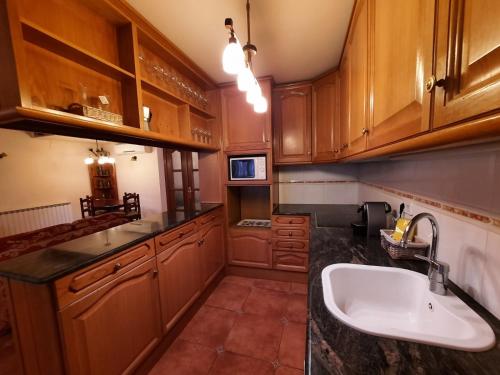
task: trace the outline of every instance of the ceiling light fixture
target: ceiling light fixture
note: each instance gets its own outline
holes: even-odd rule
[[[111,157],[109,152],[98,146],[98,142],[96,139],[96,146],[95,150],[92,148],[89,149],[89,153],[90,152],[89,156],[84,159],[84,163],[87,165],[92,165],[95,161],[96,163],[96,160],[99,165],[110,164],[114,164],[116,160],[112,157]]]
[[[247,24],[247,35],[248,39],[246,44],[242,48],[235,32],[233,25],[233,21],[230,17],[225,19],[225,26],[230,32],[229,42],[223,53],[223,69],[227,74],[237,75],[237,84],[240,91],[246,92],[246,101],[254,106],[254,111],[258,113],[263,113],[267,111],[268,105],[266,98],[262,95],[262,91],[259,84],[254,75],[252,69],[252,58],[257,52],[256,46],[251,43],[250,16],[250,5],[249,0],[246,1]]]

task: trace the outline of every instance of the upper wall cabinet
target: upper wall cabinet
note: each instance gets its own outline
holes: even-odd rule
[[[313,83],[313,108],[312,141],[312,158],[313,162],[320,161],[330,161],[335,159],[339,156],[340,142],[340,128],[339,123],[340,119],[339,100],[340,87],[338,73],[334,72],[318,80]]]
[[[271,134],[271,79],[259,80],[263,95],[268,99],[269,106],[266,113],[256,113],[251,104],[247,103],[245,93],[238,90],[237,86],[233,85],[221,89],[222,116],[224,149],[227,151],[248,150],[265,150],[272,147]]]
[[[368,0],[360,0],[355,10],[352,23],[352,30],[349,35],[346,45],[346,52],[349,56],[346,62],[348,65],[345,70],[347,77],[345,77],[348,87],[347,91],[349,96],[348,102],[349,120],[348,142],[347,155],[358,153],[366,150],[366,140],[368,132],[368,109],[369,109],[368,96]]]
[[[444,0],[439,2],[438,16],[436,80],[432,79],[429,74],[428,90],[435,90],[434,120],[433,124],[434,128],[460,123],[479,115],[495,112],[500,108],[500,28],[498,24],[500,17],[500,2],[493,0]]]
[[[371,41],[370,52],[372,113],[370,132],[368,138],[368,148],[372,148],[411,136],[429,129],[430,101],[430,96],[425,90],[425,77],[429,77],[432,72],[433,42],[435,0],[369,0],[370,12],[370,31]]]
[[[311,162],[311,84],[305,84],[278,88],[273,90],[273,114],[274,146],[274,160],[276,164]]]

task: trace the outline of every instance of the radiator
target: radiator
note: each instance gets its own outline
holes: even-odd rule
[[[0,212],[0,237],[3,237],[35,230],[59,224],[71,222],[73,219],[71,205],[68,201],[64,203],[61,203],[36,207]]]

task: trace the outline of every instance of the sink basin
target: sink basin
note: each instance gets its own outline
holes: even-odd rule
[[[491,327],[459,298],[449,291],[446,296],[436,295],[428,290],[428,276],[412,271],[398,268],[373,266],[340,263],[328,266],[322,272],[323,295],[326,306],[333,315],[345,324],[364,333],[467,351],[483,351],[491,348],[495,343],[495,336]]]

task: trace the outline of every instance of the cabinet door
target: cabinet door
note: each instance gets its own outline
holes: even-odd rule
[[[431,76],[432,70],[435,0],[370,0],[370,32],[373,43],[370,47],[371,52],[372,112],[372,122],[368,139],[368,147],[372,148],[414,135],[429,129],[430,96],[425,90],[425,77]]]
[[[485,113],[498,110],[500,106],[500,28],[498,24],[500,17],[500,3],[496,0],[448,0],[439,2],[437,44],[436,78],[441,79],[446,78],[444,87],[435,87],[434,122],[434,128],[454,124]]]
[[[348,74],[349,84],[349,147],[347,151],[349,155],[361,152],[366,149],[366,140],[368,124],[368,20],[368,5],[367,0],[360,0],[357,4],[353,20],[353,30],[348,41],[349,47]]]
[[[269,107],[266,113],[258,113],[254,112],[253,106],[246,102],[246,94],[238,90],[236,86],[227,87],[221,90],[224,149],[228,151],[235,150],[262,150],[271,148],[271,94],[270,81],[267,80],[258,82],[261,86],[263,94],[268,99]]]
[[[229,264],[253,267],[264,268],[272,268],[271,237],[271,231],[269,230],[258,229],[254,230],[250,229],[243,229],[241,230],[232,230],[229,236],[229,258],[228,260]]]
[[[149,354],[161,338],[160,310],[159,305],[155,260],[151,259],[120,277],[64,309],[59,313],[68,373],[72,375],[77,374],[130,374]]]
[[[164,332],[169,331],[182,315],[191,305],[199,295],[201,290],[200,263],[200,250],[198,242],[199,239],[197,235],[193,235],[161,253],[157,257],[159,276],[159,285],[163,327]]]
[[[339,151],[340,134],[339,121],[339,90],[338,77],[337,73],[333,73],[313,83],[313,108],[312,141],[312,161],[326,161],[333,160],[338,157]]]
[[[220,219],[211,223],[202,228],[200,234],[202,269],[202,285],[205,287],[210,283],[213,277],[224,267],[225,255],[223,223]]]
[[[347,154],[349,143],[349,121],[350,123],[349,102],[350,98],[349,93],[349,83],[350,75],[349,71],[350,67],[350,49],[348,44],[346,44],[344,52],[339,71],[340,75],[340,93],[339,97],[340,109],[340,123],[339,128],[340,132],[339,153],[339,157],[345,157]]]
[[[308,272],[308,254],[292,252],[278,251],[273,251],[273,268],[281,270],[303,272]]]
[[[273,91],[273,117],[274,139],[274,157],[275,163],[298,163],[311,161],[311,88],[309,84],[305,86],[301,86],[277,89]]]

